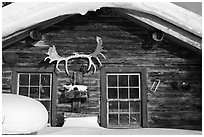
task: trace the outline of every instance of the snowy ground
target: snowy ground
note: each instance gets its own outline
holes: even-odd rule
[[[97,122],[97,117],[86,117],[84,118],[68,118],[66,119],[64,124],[63,127],[47,127],[41,130],[36,134],[39,135],[202,135],[202,131],[186,130],[173,129],[157,128],[149,128],[129,129],[109,129],[100,127]]]

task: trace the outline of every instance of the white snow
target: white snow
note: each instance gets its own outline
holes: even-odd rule
[[[87,89],[88,87],[84,85],[75,85],[69,84],[71,85],[63,85],[64,88],[68,89],[67,93],[68,92],[72,91],[75,87],[78,88],[79,91],[87,91]]]
[[[138,3],[121,4],[121,5],[117,3],[116,2],[115,7],[119,7],[127,9],[135,10],[154,15],[163,19],[173,24],[191,32],[199,36],[202,36],[202,16],[187,10],[172,3],[166,2],[136,2]]]
[[[97,117],[85,117],[81,118],[69,118],[65,119],[65,123],[64,123],[63,127],[47,127],[41,130],[36,134],[41,135],[202,135],[202,133],[201,131],[189,130],[171,129],[163,128],[148,128],[128,129],[111,129],[100,127],[97,122]]]
[[[18,2],[9,5],[2,8],[2,38],[6,37],[16,32],[27,28],[39,23],[58,16],[68,14],[73,14],[77,13],[84,14],[90,10],[94,10],[98,9],[102,7],[114,7],[123,8],[127,10],[132,10],[139,11],[151,14],[159,17],[180,27],[197,35],[201,37],[202,35],[202,17],[192,12],[171,3],[163,2],[155,2],[151,3],[149,2],[123,3],[112,3],[102,2],[104,3],[98,2],[93,3],[87,2],[73,3],[67,2],[69,3],[55,3],[53,2],[49,3],[45,3],[39,2],[33,3],[29,2],[29,3]]]

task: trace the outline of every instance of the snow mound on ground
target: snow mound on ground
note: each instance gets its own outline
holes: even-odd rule
[[[82,118],[84,117],[79,117],[77,118],[67,118],[66,117],[65,122],[63,126],[64,127],[89,127],[96,128],[100,128],[100,127],[97,121],[97,117],[88,117]]]

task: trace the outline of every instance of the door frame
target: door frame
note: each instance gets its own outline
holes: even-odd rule
[[[141,117],[141,125],[139,125],[143,128],[147,127],[147,69],[143,67],[127,66],[121,66],[119,67],[102,67],[101,70],[101,84],[100,88],[101,92],[100,103],[100,123],[102,127],[108,128],[107,119],[107,102],[106,98],[107,94],[106,89],[106,74],[109,73],[140,73],[141,79]]]

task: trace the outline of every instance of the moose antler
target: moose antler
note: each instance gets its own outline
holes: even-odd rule
[[[59,66],[60,62],[64,61],[65,65],[65,70],[68,75],[69,73],[68,68],[68,64],[69,60],[78,59],[87,59],[88,61],[88,65],[89,63],[87,70],[87,71],[91,71],[90,70],[93,65],[93,73],[97,72],[96,71],[96,66],[92,60],[94,57],[97,60],[101,68],[102,65],[101,62],[98,57],[98,55],[101,55],[105,60],[106,58],[103,54],[102,52],[104,52],[107,50],[103,50],[102,43],[102,39],[100,37],[96,37],[97,45],[97,46],[94,52],[88,55],[86,54],[73,53],[75,54],[68,57],[63,57],[59,56],[56,50],[56,47],[54,45],[47,50],[49,51],[45,54],[49,55],[44,59],[44,61],[48,59],[50,59],[49,63],[51,63],[55,61],[57,61],[56,65],[56,69],[60,72],[61,72],[59,68]]]

